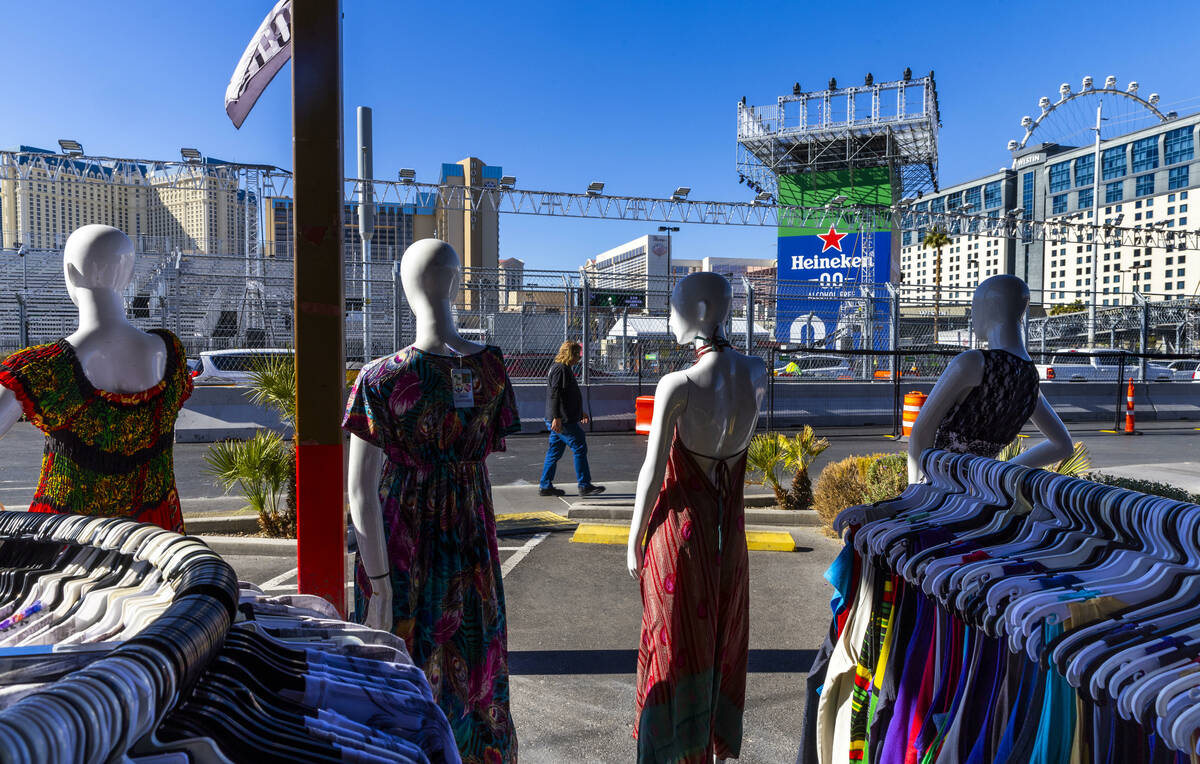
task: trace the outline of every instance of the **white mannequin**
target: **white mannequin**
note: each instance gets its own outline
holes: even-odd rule
[[[989,348],[1005,350],[1028,361],[1022,320],[1029,301],[1029,291],[1025,283],[1015,276],[999,275],[987,279],[978,286],[973,296],[972,315],[976,338],[987,342]],[[923,477],[918,460],[922,452],[933,445],[937,429],[949,411],[983,381],[984,355],[975,349],[957,355],[942,373],[921,409],[910,435],[908,453],[908,483],[918,483]],[[1069,431],[1041,393],[1030,420],[1047,439],[1014,458],[1012,463],[1042,467],[1067,458],[1074,451]]]
[[[133,393],[149,389],[159,383],[165,374],[168,349],[162,338],[139,330],[127,320],[122,293],[132,279],[135,256],[133,244],[121,230],[110,226],[90,223],[74,231],[67,240],[63,252],[64,272],[68,294],[79,311],[78,329],[65,340],[73,347],[89,383],[100,390],[117,393]],[[18,420],[22,412],[20,403],[12,389],[0,387],[0,437],[7,433]]]
[[[415,318],[416,330],[412,347],[431,353],[468,355],[482,351],[484,347],[461,337],[452,319],[451,304],[458,291],[461,269],[459,257],[450,245],[437,239],[423,239],[412,244],[404,253],[401,260],[401,281],[407,300]],[[385,456],[382,450],[355,435],[351,435],[349,454],[349,497],[351,518],[362,563],[371,581],[372,594],[368,602],[364,625],[390,632],[392,624],[392,590],[390,578],[386,574],[391,570],[385,543],[380,495],[380,483]]]
[[[755,432],[760,406],[766,390],[767,370],[763,360],[726,348],[721,352],[707,352],[692,367],[665,375],[657,385],[646,457],[640,470],[627,551],[627,566],[632,577],[639,578],[642,566],[642,542],[652,509],[660,491],[675,430],[687,447],[719,457],[715,460],[694,454],[698,464],[713,478],[718,462],[739,455],[748,445]],[[689,275],[677,284],[671,295],[669,327],[679,344],[700,347],[706,343],[706,338],[723,337],[723,325],[731,305],[731,289],[727,280],[718,274],[705,272]]]

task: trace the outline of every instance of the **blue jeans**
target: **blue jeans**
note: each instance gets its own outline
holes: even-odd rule
[[[558,461],[562,456],[566,447],[570,447],[573,453],[575,470],[579,486],[583,487],[591,484],[590,470],[587,459],[587,446],[585,432],[579,423],[563,423],[561,433],[557,433],[550,429],[549,440],[540,487],[544,489],[552,487]],[[546,421],[548,429],[551,423]]]

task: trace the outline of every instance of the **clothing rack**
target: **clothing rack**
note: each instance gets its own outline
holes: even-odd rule
[[[809,697],[799,762],[841,760],[845,753],[872,762],[903,761],[905,756],[923,761],[1195,761],[1200,753],[1200,571],[1200,506],[993,460],[931,449],[921,455],[927,483],[910,485],[899,498],[845,510],[834,524],[847,543],[826,577],[835,582],[834,619],[808,679]]]
[[[150,536],[176,537],[168,540],[180,548],[160,570],[164,580],[172,582],[176,591],[169,607],[141,632],[90,663],[0,712],[0,745],[7,761],[36,763],[103,762],[120,756],[157,723],[190,688],[220,648],[238,605],[237,579],[231,567],[201,541],[156,529]],[[83,516],[7,511],[0,512],[0,539],[87,545],[106,551],[118,550],[131,530],[146,527],[120,518],[95,518]],[[54,709],[53,719],[71,720],[65,725],[44,725],[49,707]]]
[[[403,641],[394,635],[344,621],[329,602],[311,595],[268,595],[251,584],[239,582],[230,566],[199,540],[126,519],[0,511],[0,760],[19,764],[189,761],[222,764],[234,762],[359,762],[409,764],[461,764],[452,731],[424,673],[413,664]]]

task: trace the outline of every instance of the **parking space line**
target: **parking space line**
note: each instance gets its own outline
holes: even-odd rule
[[[293,568],[261,584],[260,587],[265,591],[273,589],[281,588],[283,584],[298,575],[298,568]]]
[[[502,577],[506,577],[529,553],[535,547],[549,536],[549,533],[544,532],[536,535],[525,542],[525,544],[514,552],[511,557],[502,564]]]

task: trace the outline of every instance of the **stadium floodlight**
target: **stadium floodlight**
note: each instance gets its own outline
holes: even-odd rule
[[[681,186],[676,188],[672,194],[671,199],[675,201],[679,201],[684,200],[691,191],[690,187]]]
[[[83,155],[83,147],[78,141],[67,139],[59,139],[58,143],[63,152],[69,155]]]
[[[199,163],[201,160],[201,154],[196,148],[190,148],[184,147],[179,149],[181,156],[187,163]]]
[[[501,189],[510,189],[515,186],[516,182],[515,176],[502,176],[499,180],[499,185]]]
[[[416,174],[414,169],[409,168],[403,168],[398,171],[398,176],[401,183],[410,184],[414,182]]]
[[[598,195],[603,193],[605,185],[604,182],[595,181],[597,182],[592,182],[587,186],[586,193],[589,195]]]
[[[829,204],[832,205],[843,205],[849,199],[848,196],[839,194],[830,199]]]
[[[755,204],[764,204],[768,203],[772,201],[772,195],[768,192],[764,191],[756,195],[756,196],[753,202]]]

